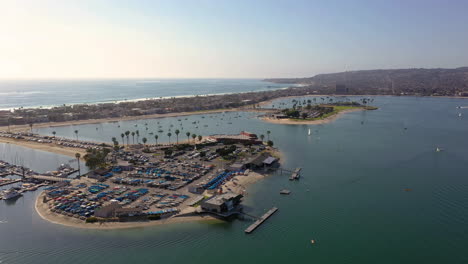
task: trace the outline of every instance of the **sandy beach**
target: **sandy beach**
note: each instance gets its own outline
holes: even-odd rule
[[[86,153],[85,149],[80,148],[76,148],[66,147],[51,143],[40,143],[31,141],[21,140],[10,138],[6,138],[0,137],[0,143],[13,144],[29,148],[55,153],[57,154],[69,156],[74,158],[76,153],[80,153],[82,158]]]
[[[343,115],[347,113],[361,111],[366,110],[363,108],[355,108],[357,109],[352,109],[341,111],[338,113],[323,119],[311,120],[299,120],[283,119],[279,119],[267,117],[261,117],[260,119],[266,122],[272,123],[275,124],[296,125],[313,125],[324,124],[332,122],[337,119]]]

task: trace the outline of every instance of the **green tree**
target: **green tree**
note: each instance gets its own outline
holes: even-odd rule
[[[87,154],[82,158],[84,158],[86,162],[86,166],[93,170],[99,167],[104,167],[105,165],[107,155],[110,153],[110,149],[106,148],[102,148],[104,149],[87,149]]]
[[[200,135],[198,135],[198,141],[201,141],[203,137]]]
[[[52,133],[55,140],[56,136],[56,131],[54,131]]]
[[[176,134],[176,138],[177,142],[176,144],[178,144],[178,136],[180,132],[177,128],[174,132]]]
[[[191,133],[190,132],[186,132],[186,135],[188,139],[188,142],[190,142],[190,137]]]
[[[263,141],[265,137],[262,133],[260,136],[261,141],[262,140]]]
[[[132,131],[131,133],[132,137],[132,143],[135,144],[135,139],[134,141],[135,137],[135,132]]]
[[[196,140],[194,139],[198,136],[196,134],[192,134],[191,136],[193,140],[194,141]]]
[[[77,130],[74,131],[74,132],[76,135],[77,141],[78,139],[78,135],[79,131]]]
[[[158,140],[159,136],[157,135],[154,136],[155,140],[155,144],[157,145],[158,144]]]
[[[124,144],[124,140],[125,134],[123,133],[121,133],[122,143],[123,146]]]
[[[148,138],[144,137],[142,139],[144,145],[146,145],[147,139]]]
[[[135,130],[137,131],[135,132],[137,137],[137,143],[139,143],[139,130]]]
[[[173,134],[169,132],[168,134],[167,132],[167,135],[169,139],[169,145],[171,143],[170,140],[170,139],[172,135]]]
[[[301,115],[303,119],[306,119],[308,115],[306,112],[303,112]]]
[[[126,131],[125,133],[127,140],[127,145],[129,145],[129,139],[130,131]]]
[[[270,137],[271,131],[268,130],[267,133],[267,140],[270,140]]]
[[[267,144],[269,147],[273,147],[274,143],[272,142],[274,141],[268,140]]]
[[[80,163],[81,154],[80,153],[76,153],[75,156],[77,160],[78,168],[78,172],[79,176],[81,176]]]

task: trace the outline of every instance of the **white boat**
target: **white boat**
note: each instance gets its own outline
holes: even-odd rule
[[[311,135],[311,131],[309,127],[308,132],[309,137]]]
[[[436,148],[436,152],[440,152],[444,150],[438,147]]]
[[[459,113],[458,116],[461,117],[462,115],[462,113]]]
[[[16,191],[16,190],[12,188],[4,192],[3,197],[4,201],[5,200],[13,199],[22,195],[22,194]]]

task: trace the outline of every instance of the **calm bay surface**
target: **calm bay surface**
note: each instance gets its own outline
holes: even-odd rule
[[[66,227],[49,223],[39,218],[33,208],[34,200],[38,193],[27,193],[12,205],[0,200],[0,262],[5,263],[135,263],[148,262],[183,263],[322,263],[468,263],[468,177],[466,173],[468,166],[468,110],[455,107],[468,105],[468,100],[447,98],[387,97],[376,97],[372,104],[378,106],[379,110],[348,113],[331,123],[320,125],[279,125],[266,123],[256,119],[254,113],[231,113],[62,127],[38,129],[39,133],[48,134],[55,130],[58,136],[75,137],[74,130],[79,130],[78,138],[109,142],[112,136],[120,139],[120,132],[140,130],[140,140],[144,135],[152,143],[149,133],[158,134],[158,126],[162,126],[160,142],[166,142],[168,129],[181,129],[179,140],[186,139],[185,132],[207,135],[217,133],[236,133],[243,130],[266,135],[267,130],[271,131],[271,138],[284,155],[282,165],[287,168],[303,167],[303,176],[299,182],[288,182],[287,175],[275,174],[249,187],[245,201],[246,211],[257,216],[275,205],[280,211],[251,235],[247,235],[242,231],[252,222],[239,220],[228,223],[218,222],[198,222],[122,230],[85,230]],[[279,190],[287,188],[293,192],[290,196],[279,196]],[[441,152],[435,152],[436,147],[443,148]],[[35,162],[46,163],[38,157]],[[310,244],[311,239],[317,240],[315,245]],[[310,127],[312,136],[306,135]]]

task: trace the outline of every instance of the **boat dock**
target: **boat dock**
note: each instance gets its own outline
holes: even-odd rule
[[[6,181],[2,181],[0,182],[0,186],[8,185],[11,184],[15,183],[20,182],[23,180],[21,179],[15,179],[17,180]]]
[[[302,169],[303,168],[296,168],[292,173],[289,178],[289,180],[298,180],[300,177],[300,173]]]
[[[267,212],[261,217],[246,229],[245,228],[245,233],[249,234],[251,233],[258,227],[262,224],[279,209],[275,207],[274,207]]]

